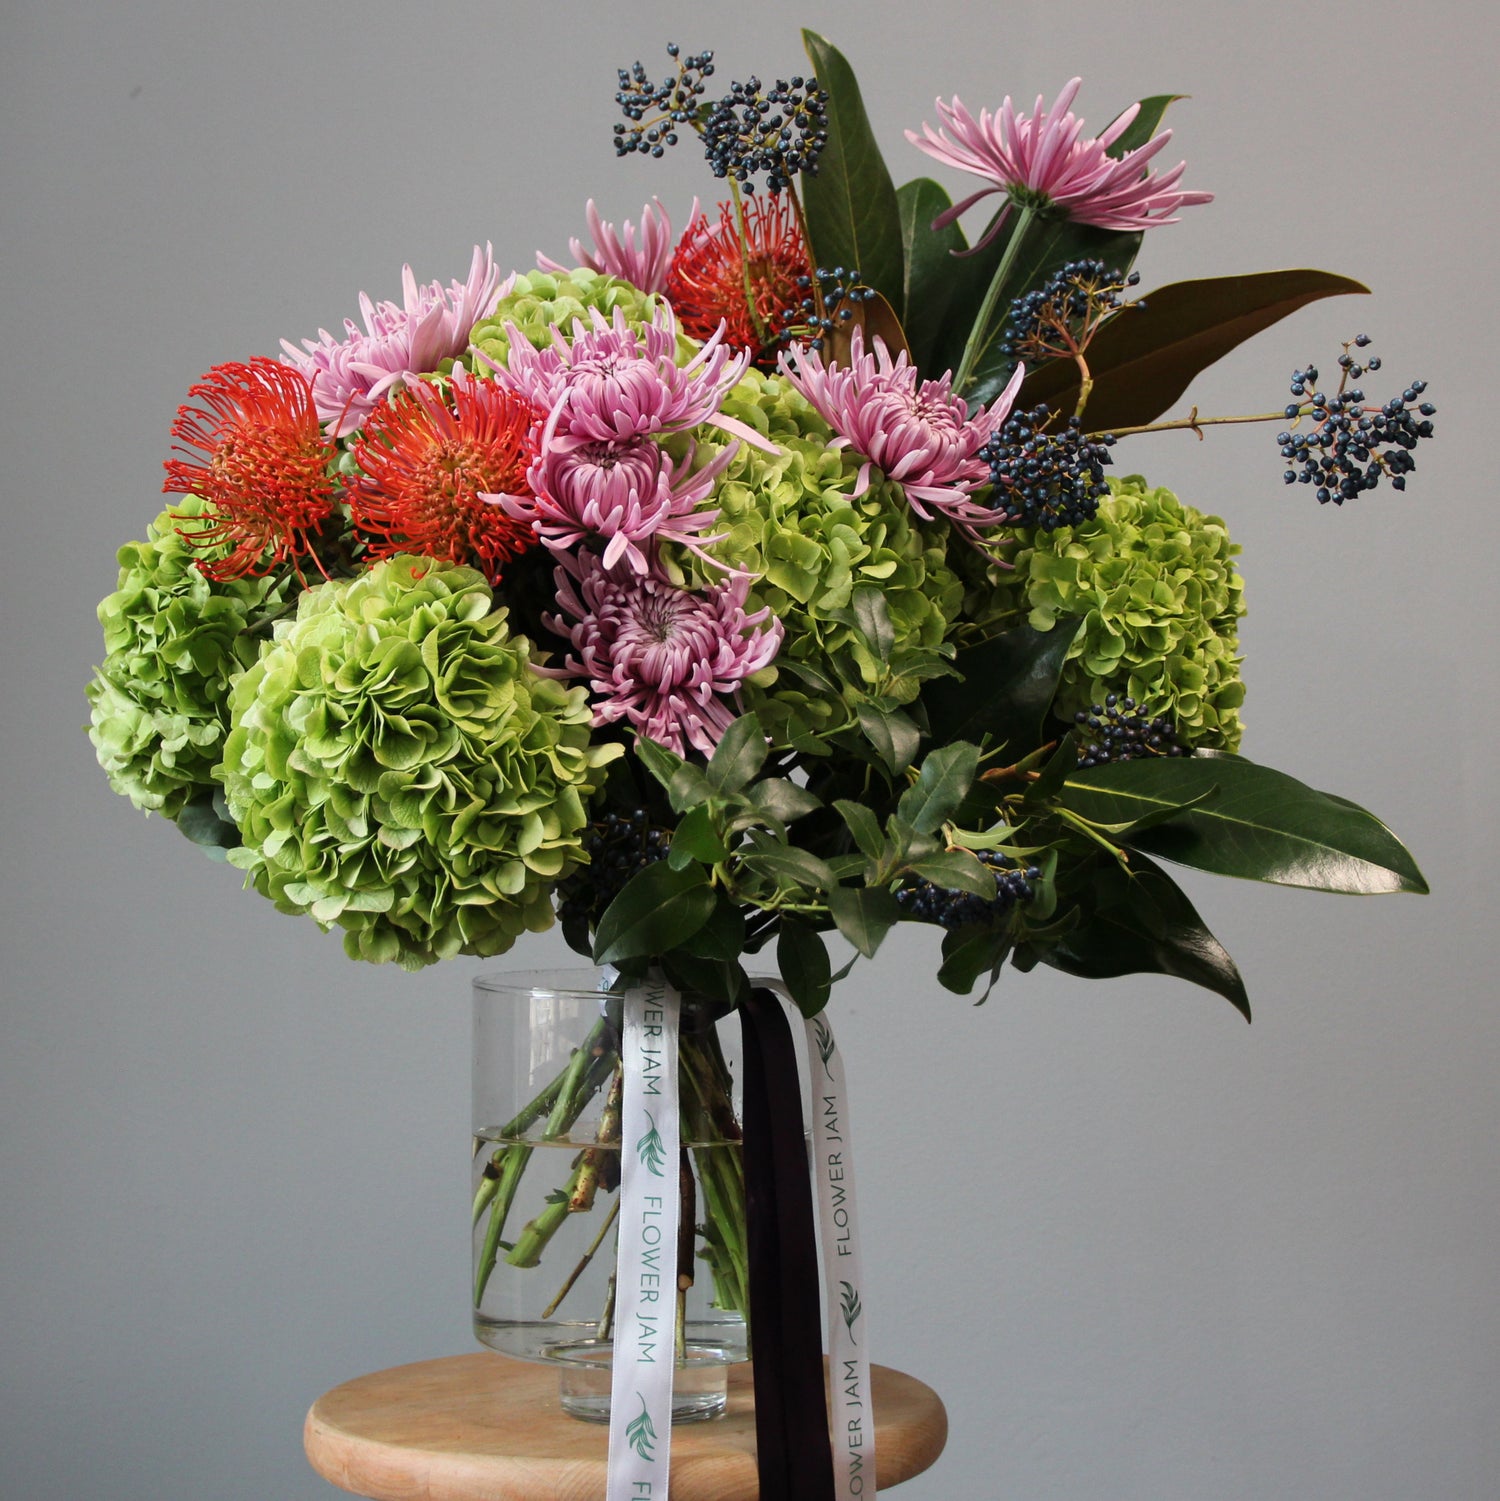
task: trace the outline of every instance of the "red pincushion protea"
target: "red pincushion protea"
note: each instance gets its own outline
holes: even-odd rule
[[[795,315],[808,292],[797,280],[810,276],[807,250],[787,195],[755,196],[744,203],[746,257],[736,226],[733,204],[722,204],[717,224],[700,213],[691,221],[674,255],[666,293],[684,332],[701,341],[709,339],[723,321],[728,345],[752,351],[758,363],[772,365],[789,312]],[[753,313],[746,295],[747,270]]]
[[[526,401],[491,381],[456,378],[447,395],[428,383],[417,382],[380,405],[366,423],[353,453],[363,476],[349,498],[355,524],[366,534],[371,554],[379,558],[409,551],[482,569],[491,583],[498,583],[503,564],[537,542],[530,522],[515,519],[481,497],[496,493],[526,493],[527,433],[537,415]]]
[[[165,493],[198,495],[212,508],[183,535],[192,547],[207,551],[229,550],[223,557],[199,559],[201,572],[215,580],[266,574],[279,563],[296,561],[312,552],[312,537],[337,508],[329,463],[333,455],[322,436],[310,384],[298,371],[277,361],[259,358],[216,366],[190,389],[171,430],[175,450],[188,458],[166,460]]]

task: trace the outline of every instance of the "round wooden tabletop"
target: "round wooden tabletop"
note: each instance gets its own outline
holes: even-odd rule
[[[351,1380],[317,1399],[305,1420],[304,1443],[312,1467],[332,1484],[375,1501],[595,1501],[605,1495],[608,1428],[566,1416],[559,1406],[557,1369],[480,1352],[395,1367]],[[728,1411],[716,1421],[673,1426],[671,1480],[673,1501],[757,1501],[752,1381],[748,1365],[730,1369]],[[876,1366],[871,1369],[877,1445],[877,1484],[882,1491],[921,1472],[935,1462],[946,1442],[947,1420],[942,1401],[926,1384],[893,1369]]]

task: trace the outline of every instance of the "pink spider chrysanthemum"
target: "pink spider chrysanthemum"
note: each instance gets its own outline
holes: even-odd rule
[[[617,234],[613,224],[602,219],[592,198],[586,205],[586,220],[596,248],[590,254],[576,237],[568,240],[574,266],[582,266],[604,275],[619,277],[646,293],[660,293],[665,289],[674,249],[670,219],[659,200],[653,199],[655,210],[649,205],[643,207],[640,226],[640,244],[636,244],[636,229],[629,220],[625,221],[622,234]],[[538,251],[537,264],[542,271],[564,274],[569,269]],[[695,199],[690,219],[696,217],[698,205]]]
[[[329,435],[338,439],[356,431],[386,396],[410,378],[436,371],[442,361],[465,353],[473,325],[492,312],[507,286],[493,260],[492,247],[475,248],[467,282],[453,281],[446,290],[437,282],[418,286],[410,266],[403,267],[403,304],[375,303],[362,291],[359,300],[365,328],[346,318],[343,340],[321,329],[318,340],[304,340],[302,350],[283,339],[286,360],[299,368],[311,383],[320,420],[333,424]]]
[[[586,551],[563,557],[555,575],[561,614],[545,619],[548,628],[571,641],[573,648],[560,672],[589,680],[596,727],[623,721],[648,738],[684,755],[688,744],[709,756],[740,710],[739,691],[747,677],[771,664],[779,649],[784,629],[767,608],[747,614],[748,576],[736,575],[691,592],[656,576],[609,568],[597,554]]]
[[[629,326],[623,309],[617,307],[610,322],[598,309],[590,309],[591,326],[575,318],[570,341],[555,327],[550,344],[536,350],[514,325],[507,325],[509,356],[504,368],[480,353],[500,382],[549,415],[546,437],[558,431],[603,442],[682,431],[707,422],[771,452],[777,451],[745,424],[718,414],[719,404],[744,375],[749,363],[748,351],[735,356],[724,343],[721,329],[683,366],[677,365],[678,327],[672,309],[663,302],[653,311],[653,321],[637,331]]]
[[[1051,207],[1069,219],[1110,230],[1135,231],[1174,221],[1179,207],[1210,202],[1213,194],[1177,188],[1185,162],[1159,175],[1144,165],[1170,141],[1170,129],[1116,159],[1107,152],[1136,118],[1140,105],[1132,105],[1097,138],[1082,138],[1083,122],[1070,112],[1082,79],[1073,78],[1048,109],[1039,95],[1032,116],[1017,113],[1008,95],[996,115],[982,109],[977,121],[956,96],[950,104],[935,101],[947,132],[923,124],[923,135],[907,130],[907,140],[942,163],[990,179],[991,184],[944,211],[932,224],[940,229],[987,195],[1003,191],[1008,201],[980,244],[986,244],[1004,223],[1012,204],[1042,209]]]
[[[859,495],[868,487],[872,466],[902,485],[913,512],[927,520],[935,510],[968,530],[995,522],[995,512],[970,500],[972,490],[990,482],[990,468],[978,451],[1004,424],[1025,373],[1019,365],[1006,388],[990,405],[970,410],[967,402],[953,394],[951,376],[924,381],[903,350],[894,361],[878,335],[872,352],[865,350],[861,328],[853,329],[848,364],[827,365],[819,354],[798,346],[782,358],[780,370],[835,430],[834,446],[848,447],[865,460],[854,494]]]
[[[646,549],[660,542],[677,542],[702,557],[703,545],[718,539],[702,535],[720,518],[717,508],[700,509],[738,447],[730,443],[706,465],[693,471],[694,446],[678,463],[650,437],[603,440],[549,430],[526,476],[533,495],[498,494],[485,497],[519,520],[529,521],[546,545],[561,553],[591,538],[602,542],[605,567],[623,562],[638,575],[646,575],[651,563]]]

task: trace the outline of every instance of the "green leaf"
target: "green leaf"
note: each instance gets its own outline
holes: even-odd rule
[[[774,840],[758,829],[751,832],[753,851],[741,856],[742,863],[752,870],[758,869],[791,881],[796,884],[818,890],[827,890],[835,885],[835,878],[827,863],[809,851]]]
[[[939,852],[911,862],[908,867],[912,872],[936,885],[947,889],[963,891],[986,900],[993,900],[996,893],[995,875],[968,851],[954,850]]]
[[[675,812],[686,812],[709,801],[714,795],[715,790],[700,766],[683,762],[671,773],[667,783],[668,800]]]
[[[933,353],[955,289],[955,252],[967,248],[964,234],[956,222],[935,233],[931,228],[932,220],[952,205],[948,192],[931,178],[920,178],[904,184],[897,192],[903,247],[905,297],[899,307],[914,365],[931,379],[943,373],[933,365]]]
[[[986,738],[1016,759],[1046,742],[1045,725],[1068,651],[1083,624],[1082,618],[1063,616],[1045,633],[1025,625],[958,652],[955,662],[963,680],[939,679],[925,687],[923,697],[933,740],[941,745],[960,740],[978,743]]]
[[[969,925],[946,933],[942,945],[943,961],[937,976],[939,983],[954,994],[969,995],[981,974],[990,973],[990,984],[978,1003],[985,1001],[1012,946],[1011,936],[1005,929]]]
[[[841,934],[866,958],[873,958],[887,932],[902,917],[902,909],[893,894],[882,888],[860,888],[838,887],[828,893],[828,907]]]
[[[679,949],[660,955],[661,967],[669,981],[682,992],[702,996],[733,1008],[749,993],[750,982],[739,962],[702,958]]]
[[[1132,973],[1157,973],[1185,980],[1224,996],[1249,1021],[1252,1016],[1243,980],[1234,961],[1202,921],[1185,894],[1166,873],[1136,851],[1132,856],[1130,873],[1110,861],[1102,861],[1091,894],[1096,909],[1054,944],[1036,946],[1041,961],[1069,974],[1087,978],[1109,978]]]
[[[886,853],[886,841],[875,813],[865,805],[840,798],[833,805],[850,830],[860,851],[871,860],[879,861]]]
[[[701,927],[678,946],[679,951],[701,958],[725,962],[738,961],[744,950],[746,931],[743,910],[731,899],[720,890],[711,915]]]
[[[727,858],[729,853],[714,825],[713,815],[708,805],[699,805],[687,813],[672,832],[668,863],[675,869],[684,869],[691,860],[713,865]]]
[[[738,792],[756,776],[767,757],[768,747],[764,729],[755,713],[751,712],[741,716],[732,722],[724,732],[708,764],[706,775],[709,783],[716,790],[729,793]]]
[[[777,962],[781,975],[801,1013],[808,1018],[815,1016],[827,1005],[831,989],[831,966],[824,940],[818,932],[784,916],[780,921],[777,948]]]
[[[595,935],[593,959],[600,964],[661,954],[691,938],[708,921],[716,906],[716,897],[701,866],[675,872],[666,862],[655,862],[637,873],[620,891],[600,919]]]
[[[1144,145],[1158,132],[1158,128],[1167,108],[1174,102],[1188,96],[1167,94],[1147,97],[1139,101],[1137,114],[1129,126],[1106,150],[1106,154],[1117,160]]]
[[[637,757],[655,779],[665,788],[669,786],[673,776],[684,764],[683,759],[670,749],[644,736],[638,736],[635,749]]]
[[[787,779],[773,777],[758,781],[746,790],[746,796],[753,807],[767,818],[783,824],[788,824],[821,808],[822,802],[805,788]]]
[[[920,742],[920,731],[908,715],[900,709],[884,710],[869,700],[861,700],[857,710],[861,731],[873,747],[888,770],[897,776],[912,763]]]
[[[1071,773],[1058,793],[1063,805],[1097,823],[1123,824],[1150,818],[1164,807],[1207,796],[1162,822],[1122,836],[1122,842],[1156,856],[1220,874],[1306,888],[1362,894],[1404,891],[1426,893],[1428,886],[1408,851],[1379,819],[1346,800],[1315,791],[1284,773],[1236,757],[1139,760]]]
[[[183,804],[174,821],[180,833],[204,850],[212,859],[225,860],[227,850],[238,847],[242,842],[238,828],[227,816],[227,809],[220,811],[220,793],[202,792]]]
[[[1149,293],[1142,306],[1128,307],[1106,321],[1090,345],[1087,358],[1094,384],[1084,415],[1091,432],[1149,424],[1169,410],[1199,373],[1257,333],[1312,302],[1332,296],[1368,292],[1369,288],[1349,278],[1316,269],[1296,269],[1174,283]],[[1056,360],[1038,368],[1027,378],[1017,402],[1017,410],[1043,404],[1071,416],[1079,396],[1079,370],[1072,361]]]
[[[898,815],[919,833],[934,834],[958,808],[967,794],[977,769],[979,752],[977,746],[966,741],[952,741],[945,735],[943,739],[949,742],[930,752],[924,759],[917,781],[902,794],[898,807]]]
[[[884,594],[880,589],[861,585],[853,591],[851,601],[855,623],[876,659],[881,662],[888,662],[895,646],[895,633]]]
[[[858,268],[864,282],[881,293],[894,308],[903,304],[903,268],[901,224],[895,188],[874,137],[853,70],[841,53],[817,33],[804,29],[801,37],[820,86],[828,92],[827,141],[819,157],[815,175],[803,174],[801,188],[815,265]]]

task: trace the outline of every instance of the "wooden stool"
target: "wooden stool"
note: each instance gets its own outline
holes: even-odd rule
[[[608,1428],[567,1417],[558,1404],[556,1369],[481,1351],[397,1367],[353,1379],[315,1401],[305,1422],[304,1445],[311,1464],[321,1476],[347,1491],[378,1501],[594,1501],[605,1496]],[[673,1427],[671,1475],[673,1501],[757,1501],[752,1377],[747,1364],[730,1368],[727,1413],[718,1420]],[[915,1377],[874,1365],[871,1378],[876,1421],[878,1486],[882,1491],[925,1470],[938,1458],[947,1438],[947,1417],[939,1396]]]

